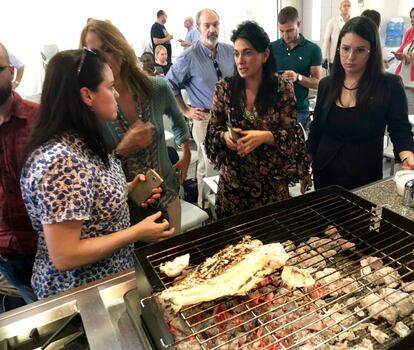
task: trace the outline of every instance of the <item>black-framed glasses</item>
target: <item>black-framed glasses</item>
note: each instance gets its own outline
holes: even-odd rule
[[[84,47],[83,50],[81,57],[80,62],[77,69],[77,76],[79,76],[84,64],[87,54],[90,53],[94,55],[96,55],[96,53],[92,50],[86,47]]]

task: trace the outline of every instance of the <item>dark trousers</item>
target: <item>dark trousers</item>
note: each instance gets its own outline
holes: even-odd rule
[[[28,304],[37,300],[37,298],[33,291],[31,287],[31,280],[34,257],[31,257],[19,254],[14,254],[9,257],[5,259],[0,258],[0,271],[10,284],[14,286],[18,291],[23,299]]]

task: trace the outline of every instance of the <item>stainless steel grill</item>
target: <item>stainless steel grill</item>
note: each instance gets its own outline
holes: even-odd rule
[[[137,286],[141,301],[142,317],[157,348],[175,347],[184,349],[340,349],[339,344],[349,347],[362,346],[363,339],[371,340],[375,349],[410,348],[414,342],[414,337],[411,331],[414,327],[414,318],[410,314],[399,315],[397,321],[402,321],[409,329],[408,333],[400,336],[393,330],[395,321],[391,319],[390,312],[408,301],[412,305],[414,301],[409,293],[401,294],[403,290],[414,290],[414,226],[412,222],[385,210],[379,216],[372,204],[338,187],[333,187],[242,214],[172,239],[136,251]],[[153,294],[171,286],[173,280],[159,273],[159,265],[186,253],[191,253],[190,265],[195,266],[227,245],[237,243],[247,234],[266,243],[292,241],[293,245],[284,247],[288,251],[295,246],[288,262],[326,273],[316,281],[314,286],[306,289],[288,290],[281,285],[280,270],[267,277],[257,289],[242,297],[230,297],[182,309],[178,316],[171,315],[158,304]],[[339,253],[331,257],[332,248],[324,232],[330,225],[334,226],[343,239],[336,247]],[[366,264],[373,270],[362,276],[360,262],[368,256],[379,258],[383,263],[380,275],[373,268],[378,262],[370,261]],[[396,287],[385,294],[380,294],[389,286]],[[309,251],[317,251],[317,255],[309,256]],[[403,285],[394,286],[397,281],[403,281]],[[385,341],[379,342],[373,335],[377,337]]]

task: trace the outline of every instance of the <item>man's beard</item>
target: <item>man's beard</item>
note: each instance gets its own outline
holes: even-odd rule
[[[10,83],[5,86],[6,87],[0,88],[0,106],[4,104],[9,98],[11,96],[12,90],[12,84],[10,81]]]
[[[216,35],[211,35],[207,37],[207,41],[210,45],[215,46],[218,42],[218,36]]]

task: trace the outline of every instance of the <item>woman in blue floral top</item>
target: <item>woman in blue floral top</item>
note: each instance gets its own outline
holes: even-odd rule
[[[269,50],[269,37],[256,22],[247,21],[240,24],[231,37],[234,47],[236,74],[217,83],[213,99],[213,105],[205,145],[207,156],[221,173],[216,198],[216,213],[219,218],[227,217],[247,210],[285,199],[289,197],[288,187],[289,183],[307,179],[309,175],[309,160],[305,150],[304,136],[296,118],[296,104],[292,84],[279,78],[275,73],[273,58]],[[302,193],[306,190],[303,186]]]
[[[102,55],[98,52],[86,50],[73,50],[59,53],[48,64],[41,101],[40,121],[34,131],[21,177],[21,187],[24,201],[33,225],[39,236],[32,278],[32,285],[38,297],[43,298],[129,268],[133,266],[132,251],[135,240],[157,241],[170,236],[174,231],[166,220],[161,223],[154,222],[162,216],[160,212],[130,227],[127,193],[146,177],[139,175],[131,182],[127,183],[119,161],[108,153],[101,132],[101,124],[115,120],[117,113],[117,92],[114,88],[114,80],[112,72]],[[158,188],[148,203],[160,197]]]

